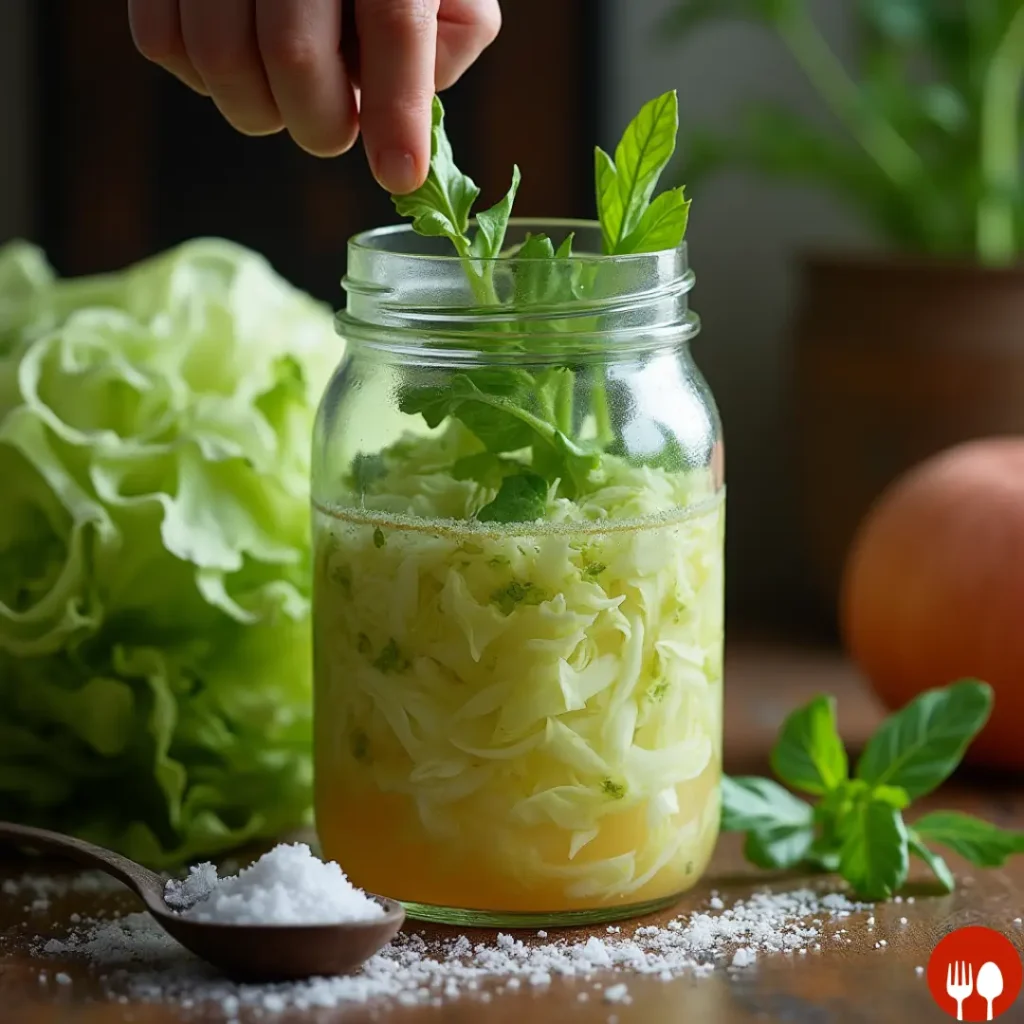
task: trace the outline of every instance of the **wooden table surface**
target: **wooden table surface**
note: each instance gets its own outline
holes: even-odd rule
[[[324,1024],[376,1020],[386,1024],[477,1024],[518,1024],[527,1016],[533,1024],[603,1024],[616,1017],[618,1024],[674,1024],[686,1021],[732,1024],[774,1021],[813,1024],[950,1020],[930,999],[924,978],[915,973],[940,938],[952,928],[972,923],[989,925],[1008,934],[1020,950],[1024,944],[1024,930],[1012,920],[1024,913],[1024,856],[1002,870],[981,871],[949,857],[961,883],[954,895],[939,896],[924,883],[924,874],[911,875],[916,902],[877,906],[873,932],[858,913],[843,921],[853,944],[823,944],[822,951],[805,956],[761,955],[753,968],[663,982],[653,977],[629,977],[630,1004],[610,1006],[597,1000],[578,1001],[578,990],[593,983],[556,977],[548,988],[507,991],[486,1004],[470,993],[439,1007],[399,1007],[388,1003],[258,1017],[241,1012],[241,1021],[260,1020],[283,1024]],[[73,911],[95,911],[100,901],[106,908],[137,909],[131,896],[119,895],[55,900],[50,911],[26,915],[23,898],[0,897],[0,1024],[209,1024],[226,1019],[220,1008],[110,1002],[104,997],[94,969],[80,962],[32,956],[29,940],[39,935],[63,935]],[[727,671],[726,768],[733,773],[764,772],[767,750],[782,718],[794,706],[821,691],[838,694],[841,730],[853,750],[863,743],[881,712],[850,669],[830,654],[801,649],[748,646],[731,653]],[[963,774],[941,791],[934,804],[971,811],[1006,826],[1024,827],[1024,785],[1004,779]],[[723,838],[706,879],[668,916],[706,904],[710,889],[718,889],[726,903],[766,884],[767,876],[744,865],[735,835]],[[9,859],[0,863],[0,879],[42,869],[39,864]],[[1000,1021],[1024,1021],[1024,999],[1019,999]],[[802,880],[795,876],[772,882],[777,890],[799,886]],[[53,979],[56,971],[66,971],[73,983],[59,986]],[[47,982],[40,983],[40,970],[47,970]]]

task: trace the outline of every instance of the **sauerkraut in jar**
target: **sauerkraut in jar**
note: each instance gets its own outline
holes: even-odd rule
[[[718,412],[688,349],[699,323],[686,304],[692,280],[682,242],[670,249],[606,255],[608,224],[511,221],[494,256],[452,254],[452,242],[403,227],[366,233],[349,244],[348,309],[338,318],[348,351],[321,405],[314,452],[316,814],[323,853],[341,863],[356,885],[401,900],[414,917],[462,923],[542,925],[613,919],[662,907],[695,882],[709,861],[718,832],[722,696],[724,486]],[[573,238],[573,252],[554,236]]]

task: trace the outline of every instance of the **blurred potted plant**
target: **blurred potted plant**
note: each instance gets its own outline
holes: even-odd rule
[[[885,485],[910,465],[953,443],[983,435],[1024,432],[1024,269],[1018,259],[1024,243],[1024,191],[1021,186],[1021,81],[1024,64],[1024,0],[851,0],[861,44],[858,65],[851,73],[817,30],[806,0],[678,0],[664,27],[677,39],[722,16],[755,19],[777,34],[840,123],[841,133],[830,133],[778,105],[750,104],[731,135],[695,134],[688,147],[687,182],[729,166],[828,188],[869,221],[887,246],[882,254],[809,253],[801,260],[801,295],[796,328],[796,392],[803,501],[810,555],[825,594],[834,598],[844,557],[858,522]]]

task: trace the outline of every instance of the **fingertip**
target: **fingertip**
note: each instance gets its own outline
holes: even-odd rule
[[[414,153],[407,149],[390,146],[379,151],[371,157],[371,165],[375,178],[384,189],[393,194],[400,195],[411,193],[420,187],[426,179],[428,168],[424,162],[417,159]]]

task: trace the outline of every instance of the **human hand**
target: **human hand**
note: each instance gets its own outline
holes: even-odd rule
[[[132,34],[139,51],[203,95],[210,96],[229,124],[247,135],[267,135],[286,129],[302,148],[317,156],[333,156],[349,150],[361,131],[374,176],[387,191],[400,194],[412,191],[424,182],[429,165],[432,94],[453,84],[495,38],[501,22],[498,0],[127,0]]]

